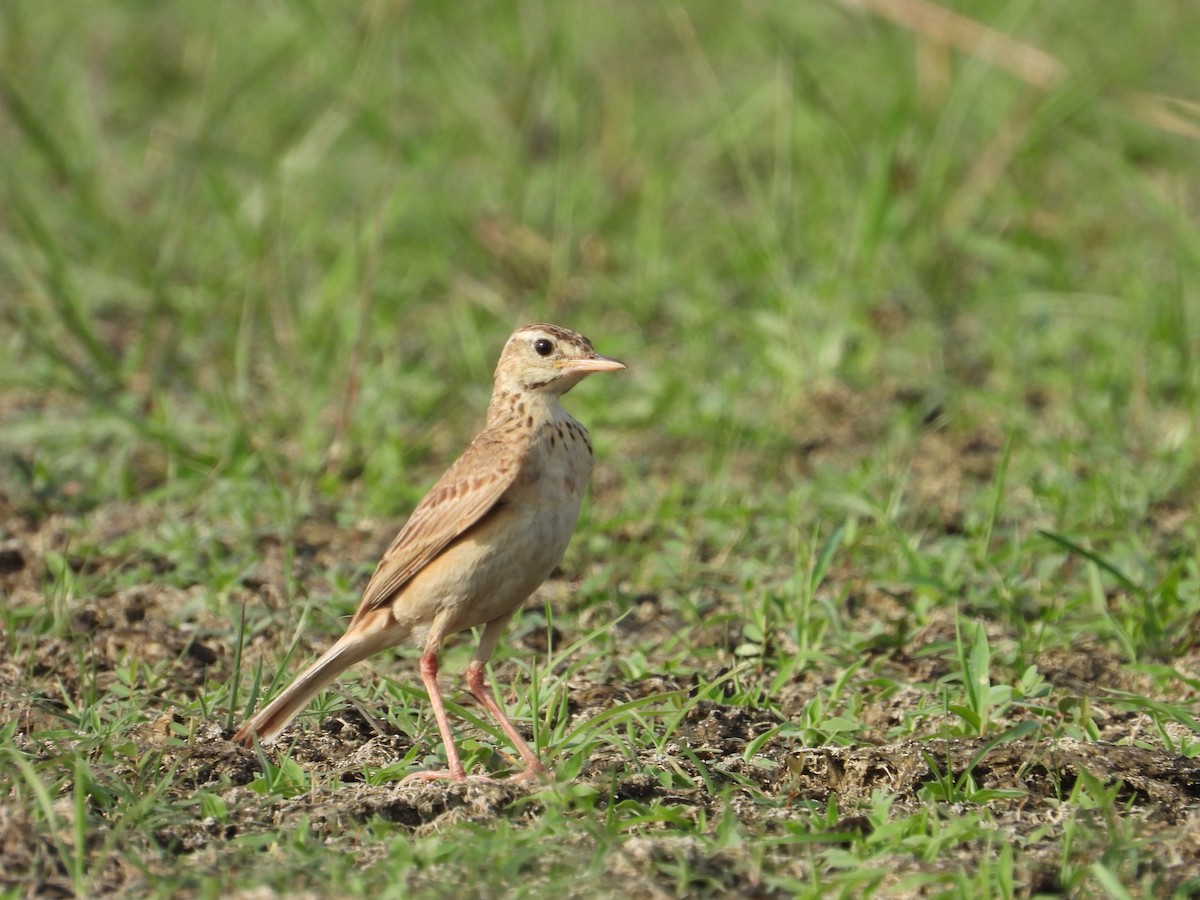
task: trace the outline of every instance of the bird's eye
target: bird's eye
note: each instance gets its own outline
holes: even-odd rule
[[[554,347],[553,343],[549,339],[538,339],[534,344],[534,350],[541,356],[546,357],[553,351]]]

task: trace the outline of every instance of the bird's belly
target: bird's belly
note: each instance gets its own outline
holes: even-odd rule
[[[449,547],[415,577],[396,599],[394,610],[397,620],[408,620],[418,641],[423,641],[428,628],[437,621],[438,630],[446,635],[512,614],[550,574],[561,559],[572,534],[581,504],[569,496],[566,503],[504,506]]]

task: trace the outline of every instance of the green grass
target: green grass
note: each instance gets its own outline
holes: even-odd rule
[[[0,567],[0,828],[27,851],[0,889],[218,896],[259,886],[320,894],[709,894],[1150,895],[1189,888],[1172,861],[1180,836],[1150,792],[1094,771],[1036,783],[1048,814],[1012,837],[1017,799],[976,771],[943,771],[933,750],[920,790],[816,793],[788,781],[799,750],[958,739],[1108,742],[1196,759],[1200,655],[1200,229],[1197,19],[1182,7],[1124,2],[1069,10],[955,1],[954,9],[1056,55],[1071,74],[1049,91],[955,52],[944,92],[919,79],[910,31],[841,4],[412,4],[5,4],[0,19],[0,550],[15,549],[25,567]],[[409,651],[387,656],[306,711],[296,738],[237,768],[217,733],[336,634],[386,539],[480,424],[497,352],[513,326],[542,319],[577,328],[631,367],[620,377],[589,380],[567,398],[598,446],[593,490],[558,579],[513,627],[495,662],[503,699],[562,777],[532,794],[448,801],[446,816],[384,796],[406,772],[441,758]],[[319,759],[319,726],[359,706],[396,739],[354,758]],[[506,742],[466,704],[456,714],[466,764],[504,771]],[[1184,99],[1174,124],[1149,116],[1149,94]],[[705,729],[734,715],[754,726],[724,743]],[[468,661],[469,640],[446,650],[446,681]],[[581,685],[610,692],[576,708]]]

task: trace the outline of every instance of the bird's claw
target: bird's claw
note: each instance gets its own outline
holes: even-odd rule
[[[481,783],[502,783],[506,782],[527,783],[552,780],[550,773],[543,767],[528,767],[523,770],[505,778],[497,778],[487,775],[468,775],[447,770],[435,770],[414,772],[404,777],[399,783],[401,787],[436,781],[450,781],[458,783],[472,782]]]
[[[421,771],[412,773],[403,778],[399,783],[402,786],[433,781],[445,781],[464,782],[468,779],[464,772],[453,772],[449,770],[432,770],[430,771]]]

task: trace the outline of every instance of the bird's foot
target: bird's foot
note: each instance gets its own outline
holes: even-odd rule
[[[399,782],[400,786],[436,781],[452,781],[461,783],[467,780],[465,773],[461,769],[457,771],[447,770],[438,770],[422,771],[409,774]]]
[[[508,781],[525,783],[539,781],[553,781],[553,776],[543,765],[539,764],[536,767],[532,765],[517,773],[509,777]]]
[[[422,771],[409,774],[399,782],[399,786],[410,786],[414,784],[436,781],[450,781],[461,783],[468,781],[480,783],[497,783],[510,782],[527,783],[552,780],[551,774],[541,765],[536,768],[532,766],[506,778],[497,778],[487,775],[467,775],[463,772],[456,773],[450,770],[438,770]]]

